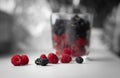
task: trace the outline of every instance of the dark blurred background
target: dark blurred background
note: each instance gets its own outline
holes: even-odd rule
[[[50,15],[54,12],[76,13],[88,13],[91,17],[92,24],[92,28],[99,28],[105,34],[102,34],[101,38],[104,43],[109,47],[109,49],[118,55],[120,55],[120,23],[119,25],[120,19],[119,20],[120,14],[120,8],[119,4],[120,0],[0,0],[0,55],[5,54],[7,54],[15,51],[19,51],[36,50],[40,48],[41,40],[41,35],[46,28],[45,27],[49,28],[50,22]],[[34,46],[37,45],[37,47]]]

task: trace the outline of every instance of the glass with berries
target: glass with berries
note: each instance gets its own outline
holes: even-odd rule
[[[55,50],[57,55],[60,56],[63,54],[67,54],[72,56],[73,57],[84,56],[88,54],[89,52],[90,35],[90,23],[88,19],[87,15],[81,14],[71,14],[53,13],[51,16],[52,33],[53,47]]]

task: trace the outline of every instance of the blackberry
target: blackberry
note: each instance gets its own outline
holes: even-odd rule
[[[49,62],[48,59],[41,59],[40,65],[42,66],[46,66],[48,63]]]
[[[77,22],[80,18],[78,15],[74,15],[76,16],[72,17],[72,19],[71,19],[73,22]]]
[[[35,64],[37,65],[46,66],[48,63],[48,59],[44,58],[46,59],[38,58],[35,60]]]
[[[38,57],[35,61],[36,66],[37,65],[40,65],[41,63],[41,59],[39,58]]]
[[[83,63],[84,59],[81,57],[76,57],[75,61],[78,63]]]
[[[72,24],[75,26],[76,32],[83,33],[90,29],[90,25],[89,21],[79,17],[80,16],[76,15],[71,19]]]
[[[57,35],[62,35],[65,31],[65,27],[67,24],[67,20],[61,19],[57,19],[53,27],[53,32]]]
[[[90,28],[90,22],[87,20],[85,21],[86,25],[86,30],[89,30]]]
[[[89,30],[90,29],[90,25],[88,21],[89,20],[86,20],[82,18],[79,18],[81,19],[77,22],[79,22],[79,25],[78,30],[79,28],[82,32],[82,30],[85,31]]]
[[[76,31],[82,32],[80,33],[86,32],[86,27],[85,22],[81,17],[80,19],[77,23],[76,27]]]
[[[86,32],[82,33],[78,31],[76,31],[76,37],[79,38],[87,38],[87,33]]]

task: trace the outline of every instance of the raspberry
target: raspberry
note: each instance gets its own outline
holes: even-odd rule
[[[64,54],[66,54],[71,55],[72,53],[70,48],[64,48],[63,53]]]
[[[22,65],[25,65],[29,63],[29,59],[27,55],[21,55],[22,61]]]
[[[15,66],[20,66],[22,63],[22,59],[20,55],[14,55],[11,59],[11,63]]]
[[[72,60],[71,56],[67,55],[68,54],[63,54],[61,60],[62,63],[68,63]]]
[[[57,42],[55,43],[60,43],[61,39],[61,36],[55,35],[53,35],[53,41]]]
[[[78,38],[76,41],[76,43],[79,47],[84,46],[87,44],[87,40],[83,38]]]
[[[72,55],[75,57],[77,56],[81,56],[85,55],[86,51],[85,47],[80,47],[80,48],[75,50]]]
[[[54,48],[58,50],[59,49],[63,48],[67,46],[66,41],[66,35],[64,34],[60,35],[53,35],[54,47]]]
[[[77,57],[75,56],[80,56],[81,54],[80,53],[80,49],[76,44],[72,44],[71,48],[72,50],[72,56]]]
[[[72,52],[75,52],[79,50],[79,48],[76,44],[72,44],[71,47]]]
[[[65,40],[61,40],[61,47],[62,49],[68,46],[67,45],[67,44]]]
[[[44,54],[43,54],[39,57],[43,59],[47,59],[46,55]]]
[[[75,61],[78,63],[83,63],[84,59],[81,57],[76,57]]]
[[[61,40],[65,40],[66,38],[66,34],[62,34],[61,36]]]
[[[59,60],[57,56],[53,53],[50,53],[48,56],[49,63],[56,64],[57,64]]]

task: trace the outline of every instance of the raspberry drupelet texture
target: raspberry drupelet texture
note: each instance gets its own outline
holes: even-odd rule
[[[41,54],[40,57],[42,59],[47,59],[47,56],[45,54]]]
[[[61,58],[61,63],[70,63],[72,59],[71,56],[67,55],[68,54],[63,54]]]
[[[49,63],[56,64],[57,64],[59,60],[57,56],[53,53],[49,53],[48,57]]]
[[[29,59],[27,55],[21,55],[22,61],[22,65],[27,65],[29,63]]]
[[[14,55],[13,57],[12,55],[11,62],[14,66],[20,66],[22,63],[22,59],[20,55]]]

